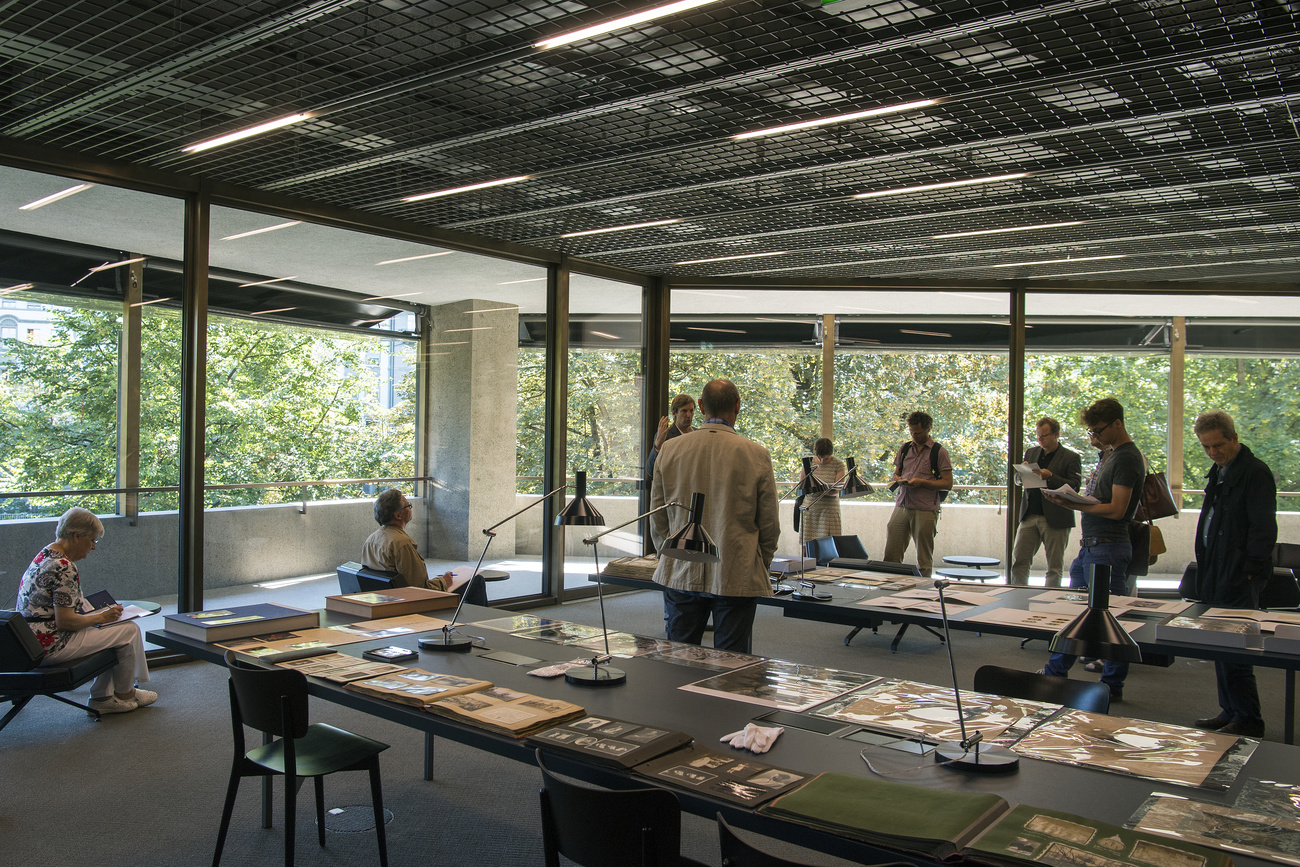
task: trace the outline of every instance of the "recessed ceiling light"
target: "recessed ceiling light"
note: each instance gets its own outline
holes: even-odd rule
[[[1014,232],[1046,229],[1081,225],[1085,221],[1070,221],[1066,222],[1013,227],[943,234],[931,236],[936,239],[943,239],[956,238]]]
[[[666,225],[681,222],[681,219],[668,219],[664,220],[655,221],[589,230],[573,232],[560,235],[561,238],[569,238],[590,235],[636,229]]]
[[[747,254],[695,260],[689,260],[673,263],[676,265],[685,265],[740,260],[781,255],[785,255],[787,251],[775,251],[770,252]]]
[[[756,321],[796,324],[808,326],[812,326],[816,323],[812,320],[788,319],[761,317],[754,317]]]
[[[103,264],[88,269],[93,273],[108,270],[127,265],[145,261],[145,257],[136,257],[125,260]]]
[[[538,278],[533,278],[501,282],[496,285],[513,285],[537,282],[543,282],[547,280],[546,276]]]
[[[892,106],[882,107],[840,115],[737,134],[732,136],[733,141],[762,136],[771,135],[834,124],[875,116],[931,106],[939,102],[934,99],[927,99]]]
[[[297,275],[294,275],[281,278],[270,279],[262,281],[239,284],[237,288],[245,288],[257,286],[266,285],[297,279]]]
[[[290,311],[296,309],[295,307],[287,307],[285,308],[281,308],[257,311],[251,312],[249,315],[255,316]]]
[[[490,181],[454,188],[415,195],[402,198],[401,201],[409,203],[466,192],[528,180],[532,176],[517,176]]]
[[[678,0],[678,1],[632,14],[540,41],[534,44],[534,48],[545,49],[553,48],[613,31],[713,3],[720,0]]]
[[[39,208],[93,187],[93,184],[80,184],[26,204],[19,207],[19,210],[29,211]]]
[[[299,225],[302,221],[290,221],[287,222],[224,237],[219,240],[228,241],[243,238]]]
[[[517,305],[508,305],[500,307],[477,309],[465,311],[465,315],[481,313],[492,313],[504,311],[516,311],[521,308]]]
[[[447,346],[464,345],[468,345],[468,341],[460,341],[456,342],[445,342],[431,343],[430,346]]]
[[[926,191],[947,188],[997,182],[1027,177],[1029,173],[1017,173],[1004,175],[931,184],[865,193],[853,195],[853,198],[865,199],[875,197]]]
[[[376,263],[376,266],[380,266],[438,257],[452,254],[454,251],[442,251],[444,252],[433,253],[381,261]]]
[[[218,137],[184,147],[185,152],[195,153],[248,138],[293,124],[313,116],[309,113],[298,113],[267,122]]]
[[[1125,258],[1125,254],[1117,254],[1113,255],[1108,255],[1085,257],[1072,257],[1063,259],[1008,263],[997,264],[990,267],[1012,267],[1038,265],[1055,264],[1112,259]]]
[[[468,327],[449,329],[444,329],[442,333],[449,333],[464,332],[484,330],[493,330],[494,326],[477,326],[473,327]]]

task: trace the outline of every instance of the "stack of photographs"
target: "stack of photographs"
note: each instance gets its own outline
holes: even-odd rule
[[[685,789],[751,807],[757,806],[777,796],[793,790],[805,782],[807,776],[755,761],[746,751],[724,754],[693,745],[637,766],[633,772],[661,784]]]
[[[657,728],[617,719],[588,716],[533,735],[529,739],[530,743],[543,749],[576,755],[587,761],[629,768],[691,743],[691,736],[679,731]]]

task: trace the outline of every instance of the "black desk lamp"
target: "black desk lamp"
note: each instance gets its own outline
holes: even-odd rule
[[[953,658],[946,604],[943,591],[951,583],[945,579],[937,579],[933,584],[939,595],[944,632],[944,642],[947,647],[961,737],[959,742],[944,742],[935,746],[935,758],[945,766],[984,773],[1004,773],[1018,770],[1019,757],[1013,752],[1003,747],[982,744],[982,732],[977,730],[968,736],[962,711],[960,693]]]
[[[586,471],[576,471],[575,476],[576,497],[562,511],[556,520],[556,524],[601,524],[604,520],[586,498]],[[453,638],[451,633],[457,630],[457,621],[469,587],[461,595],[451,621],[440,629],[440,636],[419,639],[420,649],[434,651],[469,652],[474,641],[468,638]],[[470,578],[470,582],[483,580],[479,573],[480,568],[491,543],[496,536],[495,529],[568,488],[567,482],[482,531],[487,539]]]
[[[1108,609],[1111,568],[1109,564],[1089,564],[1089,599],[1087,609],[1053,636],[1049,644],[1049,651],[1078,656],[1087,656],[1116,661],[1141,662],[1141,653],[1137,644]]]
[[[594,656],[588,665],[571,669],[564,674],[567,683],[585,686],[612,686],[626,682],[626,671],[607,665],[612,657],[609,650],[608,631],[603,600],[603,583],[596,544],[599,539],[644,518],[672,507],[686,508],[676,501],[663,504],[614,527],[584,539],[584,544],[591,546],[595,563],[605,651],[604,656]],[[660,550],[661,556],[698,562],[719,562],[717,548],[699,521],[703,511],[704,493],[693,493],[687,524],[669,539]]]
[[[855,458],[849,456],[846,460],[846,474],[843,479],[843,486],[840,493],[842,499],[861,497],[874,492],[874,488],[860,477],[856,464]]]

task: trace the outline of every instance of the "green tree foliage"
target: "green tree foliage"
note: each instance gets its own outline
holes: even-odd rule
[[[208,330],[206,473],[207,484],[240,484],[314,479],[403,476],[414,474],[414,376],[408,374],[398,388],[403,398],[393,410],[381,410],[375,399],[376,379],[366,355],[385,351],[386,340],[345,336],[324,331],[213,317]],[[45,344],[5,341],[0,366],[4,398],[0,406],[0,448],[5,455],[11,490],[116,488],[119,313],[104,309],[52,308],[54,339]],[[140,478],[144,488],[178,484],[180,334],[178,317],[165,311],[151,311],[143,317],[141,345]],[[300,497],[299,488],[209,492],[210,506],[291,501]],[[112,513],[114,499],[73,496],[13,505],[34,514],[57,514],[72,504]],[[156,494],[142,499],[141,510],[176,508],[175,494]],[[355,496],[360,492],[315,488],[313,496]]]

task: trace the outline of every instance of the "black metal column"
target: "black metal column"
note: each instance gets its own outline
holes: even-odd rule
[[[543,481],[542,491],[551,491],[564,484],[567,476],[567,386],[569,342],[569,300],[570,272],[565,259],[559,265],[547,265],[547,325],[545,375],[546,385]],[[542,506],[544,527],[542,539],[542,594],[562,599],[564,562],[563,535],[554,522],[566,501],[566,497],[558,496],[547,500]]]
[[[179,498],[180,531],[178,567],[178,611],[193,611],[202,609],[204,596],[203,545],[205,467],[204,463],[206,380],[210,199],[205,186],[185,197],[184,252],[184,283],[182,305],[181,398]]]

